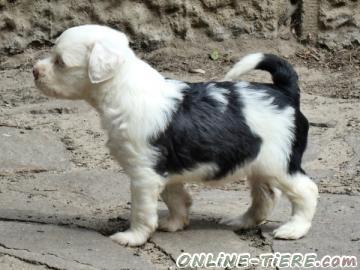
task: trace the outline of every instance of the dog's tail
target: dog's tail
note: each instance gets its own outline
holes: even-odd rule
[[[240,76],[254,69],[267,71],[271,74],[274,85],[278,87],[284,94],[290,97],[297,103],[299,103],[300,94],[300,90],[298,86],[298,76],[294,69],[288,62],[281,58],[277,56],[272,54],[254,53],[255,54],[250,54],[241,59],[225,76],[224,80],[239,80]]]

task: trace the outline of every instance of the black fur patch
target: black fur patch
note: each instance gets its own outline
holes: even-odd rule
[[[294,69],[288,62],[281,58],[275,55],[271,54],[265,54],[263,60],[259,63],[255,69],[258,69],[268,71],[272,75],[272,79],[274,83],[274,85],[281,89],[281,92],[286,95],[293,100],[293,103],[299,106],[300,92],[298,85],[298,76]]]
[[[209,180],[221,178],[232,172],[246,162],[254,159],[257,155],[260,149],[261,141],[260,137],[252,133],[243,116],[241,99],[236,89],[236,83],[232,82],[211,82],[207,83],[187,83],[187,88],[183,90],[184,97],[165,132],[157,138],[153,140],[152,145],[159,150],[160,156],[155,169],[160,175],[179,173],[185,170],[191,170],[201,163],[215,163],[219,169],[213,176],[209,176]],[[211,90],[210,83],[216,88],[223,88],[229,90],[229,94],[224,95],[228,101],[225,111],[219,110],[219,102],[208,94]]]
[[[215,163],[219,169],[214,175],[209,175],[207,180],[214,180],[222,178],[240,167],[246,162],[254,160],[259,153],[262,141],[259,134],[254,134],[247,125],[243,112],[243,105],[239,91],[239,82],[210,82],[206,83],[183,83],[187,86],[183,90],[183,100],[179,101],[177,109],[173,115],[168,127],[162,134],[152,139],[151,143],[159,152],[159,157],[154,169],[160,174],[164,175],[181,173],[185,170],[192,170],[202,163]],[[290,106],[295,108],[295,138],[292,145],[292,150],[288,166],[288,173],[304,172],[301,167],[301,159],[306,147],[308,130],[309,126],[305,117],[300,111],[298,97],[299,90],[296,83],[297,77],[290,79],[291,83],[286,83],[278,77],[294,76],[293,70],[287,72],[283,62],[279,62],[281,73],[271,68],[277,78],[277,84],[251,83],[243,91],[261,91],[265,93],[267,98],[271,98],[273,104],[280,110]],[[221,93],[228,100],[224,110],[224,104],[208,93],[215,91],[220,88],[227,89],[227,93]],[[265,68],[270,70],[269,58]]]
[[[272,104],[276,106],[277,108],[282,109],[283,109],[291,104],[292,104],[293,100],[288,96],[283,94],[282,90],[278,87],[272,84],[252,82],[249,87],[249,88],[258,90],[266,93],[268,97],[265,98],[273,98]]]
[[[292,151],[290,156],[290,160],[288,169],[290,174],[293,174],[297,172],[301,172],[305,174],[305,172],[302,168],[301,165],[303,153],[305,152],[307,144],[307,139],[308,135],[309,125],[308,121],[298,108],[297,107],[295,114],[295,139],[293,142],[292,147]]]

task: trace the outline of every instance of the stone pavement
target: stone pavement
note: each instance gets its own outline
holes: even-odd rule
[[[33,269],[37,270],[52,269],[74,270],[79,269],[174,269],[177,256],[183,252],[224,252],[249,253],[254,256],[271,252],[315,252],[320,255],[356,255],[360,260],[360,199],[359,160],[360,154],[359,101],[339,100],[307,95],[303,96],[304,111],[309,116],[312,126],[309,146],[305,159],[305,167],[319,185],[321,193],[318,209],[310,233],[303,239],[295,241],[274,240],[269,232],[290,216],[290,205],[283,199],[267,223],[254,230],[236,232],[219,224],[220,218],[241,213],[249,206],[249,192],[243,181],[216,188],[200,188],[192,185],[188,187],[193,195],[194,203],[191,214],[191,226],[184,231],[175,233],[156,232],[148,243],[138,248],[123,247],[114,243],[107,237],[110,233],[127,229],[130,210],[129,181],[118,166],[110,157],[104,145],[106,138],[99,125],[96,113],[84,103],[50,100],[41,96],[32,86],[31,81],[24,80],[21,85],[31,100],[23,102],[24,95],[17,93],[10,95],[10,91],[15,89],[19,74],[11,70],[0,72],[7,80],[0,87],[3,102],[0,107],[0,270]],[[161,201],[158,213],[163,217],[167,210]],[[22,78],[30,78],[29,71],[23,71]]]

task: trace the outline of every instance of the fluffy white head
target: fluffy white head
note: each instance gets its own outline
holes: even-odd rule
[[[125,34],[105,26],[93,25],[84,25],[71,28],[62,33],[56,42],[50,56],[37,62],[34,66],[33,72],[36,86],[47,95],[67,99],[87,99],[94,85],[107,81],[115,76],[116,72],[120,70],[122,64],[127,59],[134,56],[128,45],[128,40]]]

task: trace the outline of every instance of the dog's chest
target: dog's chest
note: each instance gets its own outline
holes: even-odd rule
[[[131,121],[127,121],[126,117],[118,117],[111,120],[107,119],[103,119],[102,123],[103,127],[108,133],[108,141],[106,145],[109,149],[110,153],[120,164],[124,169],[141,166],[144,167],[151,167],[152,161],[155,154],[153,148],[148,146],[149,145],[146,139],[140,131],[138,127],[142,125],[134,125],[135,123]]]

